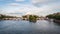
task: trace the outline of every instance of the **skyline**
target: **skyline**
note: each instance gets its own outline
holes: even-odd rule
[[[43,16],[54,13],[59,12],[60,12],[60,0],[0,0],[0,14],[7,14],[20,16],[19,15],[31,14],[35,14],[41,16],[42,15]]]

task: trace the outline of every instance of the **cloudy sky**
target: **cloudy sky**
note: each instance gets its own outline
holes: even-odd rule
[[[60,12],[60,0],[0,0],[0,14],[4,14],[13,15],[18,15],[16,16],[20,15],[21,17],[21,15],[30,14],[35,14],[40,16],[43,15],[43,16],[54,13],[59,12]]]

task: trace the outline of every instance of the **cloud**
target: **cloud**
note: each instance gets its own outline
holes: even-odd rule
[[[4,9],[3,12],[0,13],[6,13],[7,14],[8,13],[13,14],[17,15],[15,14],[20,15],[31,14],[35,14],[40,16],[43,15],[43,16],[54,13],[55,12],[59,12],[60,10],[60,3],[59,5],[60,2],[53,2],[53,3],[51,2],[55,0],[32,0],[31,2],[33,3],[31,4],[32,3],[28,4],[30,3],[26,4],[22,4],[17,2],[13,3],[8,3],[7,6],[6,6],[3,8],[1,9]],[[26,1],[24,0],[14,0],[16,1],[20,1],[18,2],[22,1]],[[48,3],[50,4],[45,4]]]
[[[13,0],[0,0],[0,2],[13,2]]]
[[[53,4],[49,4],[47,5],[45,4],[40,7],[35,7],[37,8],[33,7],[32,7],[30,11],[25,14],[30,14],[28,13],[33,14],[45,16],[49,14],[56,13],[56,12],[60,12],[60,4],[58,3],[51,3]]]
[[[15,14],[20,15],[31,14],[40,15],[38,16],[43,16],[54,13],[55,12],[59,12],[58,9],[60,9],[60,5],[58,3],[57,5],[53,3],[53,4],[44,5],[40,7],[32,6],[34,5],[23,4],[11,3],[10,6],[5,8],[4,11],[7,11],[3,13],[11,13],[17,15]],[[16,7],[13,6],[17,5],[16,6]],[[56,10],[58,11],[55,11]]]
[[[31,0],[33,4],[34,3],[45,3],[49,2],[58,1],[56,0]]]
[[[19,6],[21,4],[17,3],[10,3],[6,5],[10,6]]]
[[[49,0],[32,0],[33,3],[38,3],[47,2]]]
[[[57,3],[55,2],[60,2],[60,0],[31,0],[31,3],[36,6],[39,7],[42,5],[48,4]]]
[[[24,0],[14,0],[17,2],[22,2],[26,0]]]

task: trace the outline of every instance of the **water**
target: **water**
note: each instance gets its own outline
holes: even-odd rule
[[[0,34],[60,34],[60,25],[57,24],[53,22],[51,22],[44,20],[39,20],[35,23],[27,21],[19,20],[20,21],[8,20],[1,20],[0,23]]]

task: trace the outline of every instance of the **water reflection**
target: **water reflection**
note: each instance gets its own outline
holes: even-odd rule
[[[60,34],[59,30],[60,32],[60,26],[55,24],[54,22],[50,22],[45,20],[38,20],[38,21],[34,23],[34,22],[25,21],[19,20],[21,21],[8,20],[4,20],[0,21],[0,34]]]
[[[36,20],[29,20],[29,22],[36,23],[38,21]]]
[[[56,25],[60,26],[60,23],[58,22],[53,21],[55,24]]]

